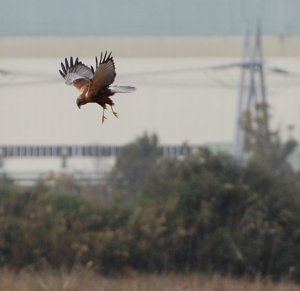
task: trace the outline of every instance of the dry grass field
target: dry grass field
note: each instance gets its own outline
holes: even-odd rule
[[[0,276],[0,290],[3,291],[293,291],[300,290],[300,286],[293,283],[284,282],[276,283],[265,280],[259,280],[237,279],[224,278],[219,276],[205,277],[197,275],[143,275],[131,274],[126,276],[114,278],[100,276],[88,271],[74,271],[70,273],[62,272],[38,272],[40,273],[25,271],[16,273],[6,270],[2,270]]]

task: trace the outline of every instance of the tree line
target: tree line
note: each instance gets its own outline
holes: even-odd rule
[[[159,142],[157,136],[145,134],[122,149],[118,157],[115,165],[105,183],[91,189],[67,177],[56,179],[52,186],[42,181],[32,188],[24,188],[16,186],[8,179],[3,179],[0,184],[0,266],[18,269],[30,266],[34,268],[72,268],[77,266],[90,268],[106,274],[116,274],[131,269],[141,272],[186,272],[217,273],[235,276],[255,276],[300,280],[300,186],[298,174],[290,170],[285,172],[272,171],[256,159],[241,166],[226,154],[213,154],[208,150],[203,148],[182,158],[172,158],[162,157],[159,153]]]

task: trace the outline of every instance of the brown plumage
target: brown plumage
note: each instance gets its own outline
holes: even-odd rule
[[[92,65],[90,68],[88,67],[76,58],[75,62],[71,56],[69,62],[67,58],[65,58],[65,63],[61,62],[61,70],[58,71],[64,79],[66,84],[75,86],[82,94],[77,98],[76,103],[79,108],[82,105],[89,103],[98,103],[103,109],[102,124],[106,118],[103,111],[107,108],[106,105],[110,106],[114,115],[118,118],[118,114],[113,109],[114,103],[110,97],[117,93],[128,93],[134,91],[136,87],[126,86],[122,86],[112,85],[115,79],[116,74],[114,60],[110,53],[105,52],[105,54],[100,54],[99,62],[97,56],[95,70]]]

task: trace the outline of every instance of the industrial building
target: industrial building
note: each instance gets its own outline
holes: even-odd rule
[[[110,151],[131,141],[145,132],[157,133],[163,145],[176,147],[186,142],[191,145],[216,144],[233,144],[236,119],[238,89],[241,71],[237,68],[226,70],[213,70],[218,66],[239,62],[241,58],[245,31],[255,32],[258,21],[261,25],[264,60],[269,67],[280,68],[291,74],[282,75],[266,70],[266,81],[268,100],[271,106],[272,126],[280,128],[284,137],[286,127],[291,124],[295,125],[294,136],[299,140],[300,124],[300,21],[298,16],[300,2],[296,0],[257,0],[253,1],[235,0],[181,0],[152,1],[138,0],[126,1],[122,0],[104,1],[91,0],[41,1],[36,0],[14,1],[2,0],[0,14],[0,143],[2,159],[2,171],[12,174],[60,172],[63,164],[64,171],[88,173],[102,172],[110,168],[113,161],[107,158],[72,156],[65,165],[62,161],[63,154],[57,156],[37,157],[55,148],[80,149],[93,146],[97,148],[111,147]],[[117,74],[116,84],[134,85],[139,89],[133,94],[115,96],[116,109],[121,117],[117,119],[107,111],[108,120],[102,125],[100,121],[101,109],[94,105],[88,105],[79,110],[74,102],[79,93],[75,89],[66,86],[57,72],[64,57],[78,56],[85,62],[92,65],[97,54],[106,49],[111,50],[115,59]],[[16,154],[9,157],[8,148]]]

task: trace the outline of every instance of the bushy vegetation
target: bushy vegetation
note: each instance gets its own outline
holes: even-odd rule
[[[98,188],[94,195],[90,194],[88,189],[80,186],[74,181],[57,181],[55,185],[47,186],[42,183],[32,188],[18,188],[8,180],[0,182],[0,265],[18,269],[29,266],[40,268],[49,266],[57,268],[64,267],[85,266],[100,272],[112,274],[131,269],[143,272],[181,272],[194,271],[204,273],[217,273],[235,276],[256,276],[300,280],[300,186],[295,174],[285,174],[270,171],[256,163],[240,166],[227,155],[212,155],[208,150],[202,149],[184,158],[179,159],[162,157],[159,153],[158,137],[145,135],[123,149],[105,185]]]

